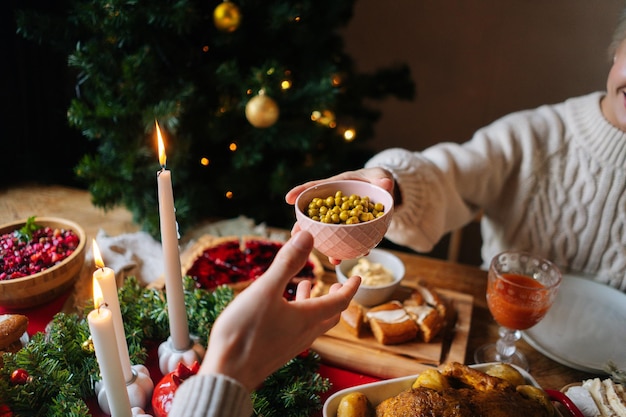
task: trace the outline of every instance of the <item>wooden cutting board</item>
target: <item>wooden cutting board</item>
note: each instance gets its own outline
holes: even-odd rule
[[[453,291],[435,288],[439,295],[446,299],[452,313],[447,325],[433,341],[426,343],[418,340],[398,345],[381,345],[369,331],[362,337],[358,338],[347,331],[341,322],[326,333],[315,340],[311,348],[319,353],[325,363],[341,367],[371,376],[387,379],[417,374],[425,369],[436,367],[444,363],[454,361],[464,363],[470,327],[473,302],[473,296]],[[411,292],[412,281],[405,281],[393,297],[402,301]],[[334,279],[329,272],[324,278],[324,283],[320,291],[324,292],[324,285],[330,286]]]

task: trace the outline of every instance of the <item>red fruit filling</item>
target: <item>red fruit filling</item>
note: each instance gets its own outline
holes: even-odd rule
[[[206,249],[200,257],[196,259],[187,274],[195,280],[199,288],[212,289],[220,285],[236,283],[255,279],[261,275],[268,269],[283,243],[259,240],[247,240],[242,251],[239,241],[232,240]],[[296,278],[289,283],[285,291],[285,298],[294,299],[298,280],[305,278],[315,279],[313,262],[308,261]]]
[[[46,270],[67,258],[75,251],[79,243],[79,238],[73,230],[59,229],[53,229],[49,227],[40,227],[32,232],[32,237],[28,240],[20,239],[19,233],[13,232],[0,236],[0,280],[7,280],[31,275]]]

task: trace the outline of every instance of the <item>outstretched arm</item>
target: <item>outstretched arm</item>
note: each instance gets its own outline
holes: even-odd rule
[[[217,319],[211,332],[208,349],[198,374],[223,374],[237,380],[251,391],[289,360],[308,348],[316,338],[337,324],[341,312],[346,309],[360,283],[360,277],[353,277],[343,286],[336,284],[332,286],[328,294],[320,297],[310,298],[311,284],[308,280],[298,285],[295,301],[289,302],[282,297],[288,281],[304,266],[313,247],[313,237],[307,232],[302,231],[295,234],[281,249],[267,272],[236,297]]]

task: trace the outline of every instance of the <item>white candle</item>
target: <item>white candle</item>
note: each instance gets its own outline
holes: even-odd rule
[[[100,306],[88,314],[88,322],[101,375],[103,384],[105,388],[107,400],[111,413],[112,417],[132,417],[130,401],[119,356],[117,352],[117,345],[111,311],[105,307]],[[98,285],[94,279],[94,286]]]
[[[190,341],[187,314],[184,299],[184,291],[178,243],[178,235],[170,170],[165,170],[166,158],[161,132],[157,122],[156,126],[158,139],[159,159],[162,169],[157,172],[160,224],[164,263],[165,285],[170,327],[170,333],[173,345],[176,350],[187,350],[190,346]]]
[[[97,243],[94,239],[92,243],[95,264],[98,268],[93,274],[93,279],[97,281],[102,295],[103,301],[107,306],[111,313],[117,342],[117,351],[119,355],[125,381],[129,383],[133,378],[132,368],[129,355],[119,301],[118,292],[114,271],[104,265]]]

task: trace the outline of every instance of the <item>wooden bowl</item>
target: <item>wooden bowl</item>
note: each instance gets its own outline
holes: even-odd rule
[[[80,274],[85,258],[86,237],[84,229],[76,223],[65,219],[50,217],[36,217],[34,222],[38,225],[54,228],[72,229],[77,235],[80,240],[77,249],[68,257],[59,263],[41,272],[29,276],[0,281],[0,306],[10,308],[23,309],[41,305],[63,294],[73,285]],[[20,229],[27,221],[21,220],[0,226],[0,235]]]

